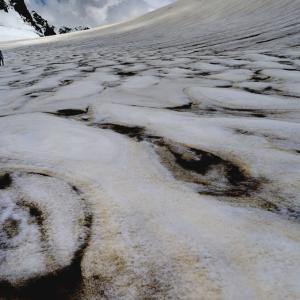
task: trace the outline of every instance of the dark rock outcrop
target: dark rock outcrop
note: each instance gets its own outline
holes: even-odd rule
[[[60,28],[59,29],[59,34],[63,34],[73,32],[85,30],[91,29],[89,27],[83,26],[78,26],[73,28],[65,26],[64,26]]]
[[[8,7],[7,3],[3,0],[0,0],[0,10],[5,10],[3,11],[8,12]]]
[[[58,34],[62,34],[72,32],[91,29],[89,27],[83,26],[72,27],[64,26],[56,30],[55,26],[49,24],[47,20],[43,18],[40,14],[35,11],[30,11],[23,0],[0,0],[0,10],[2,10],[9,14],[11,10],[13,10],[18,13],[25,23],[33,27],[36,33],[40,36],[49,36]]]
[[[40,36],[46,36],[55,35],[54,26],[50,26],[47,21],[34,11],[31,13],[28,9],[24,1],[25,0],[10,0],[9,2],[10,4],[18,14],[22,17],[24,21],[32,26]]]

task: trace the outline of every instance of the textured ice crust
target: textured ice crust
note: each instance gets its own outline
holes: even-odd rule
[[[299,2],[290,0],[208,1],[184,0],[125,24],[59,37],[2,44],[5,49],[6,67],[0,69],[0,299],[162,299],[298,299],[300,295],[299,279],[300,261],[300,198],[300,91]]]
[[[7,280],[16,283],[20,283],[29,279],[46,274],[48,274],[49,270],[54,271],[70,264],[74,254],[83,242],[85,233],[82,229],[80,225],[84,223],[83,207],[79,206],[81,201],[71,187],[64,183],[56,179],[44,175],[36,174],[19,174],[12,173],[12,187],[7,188],[3,194],[1,200],[2,211],[1,216],[2,226],[3,230],[1,240],[4,246],[0,253],[3,259],[0,268],[1,276],[1,280]]]

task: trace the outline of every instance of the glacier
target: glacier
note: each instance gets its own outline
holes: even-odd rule
[[[0,71],[0,299],[299,299],[300,251],[300,26],[300,3],[296,0],[179,0],[167,6],[130,21],[70,34],[18,41],[0,42],[6,64]]]

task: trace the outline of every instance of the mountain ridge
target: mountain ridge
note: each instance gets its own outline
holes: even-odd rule
[[[25,0],[12,0],[4,1],[6,0],[1,0],[0,5],[0,10],[4,11],[6,13],[10,14],[10,11],[14,11],[18,14],[25,24],[31,26],[34,30],[35,33],[40,36],[47,36],[56,35],[55,28],[54,26],[49,24],[47,20],[46,20],[36,12],[34,11],[30,11],[27,7],[24,1]]]
[[[58,34],[90,29],[85,26],[79,26],[72,28],[63,26],[59,28],[51,24],[36,11],[28,8],[24,0],[0,0],[0,40],[3,35],[5,40],[6,36],[11,35],[13,40],[14,32],[9,31],[14,30],[18,32],[16,39],[20,37],[24,38],[52,36]]]

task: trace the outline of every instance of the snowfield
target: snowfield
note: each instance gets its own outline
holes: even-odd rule
[[[300,3],[296,0],[179,0],[173,4],[129,22],[61,36],[1,43],[6,63],[0,72],[0,299],[300,299],[300,88]]]
[[[21,16],[15,11],[10,9],[8,14],[2,10],[0,12],[0,42],[3,41],[18,40],[18,39],[22,40],[23,39],[36,38],[39,36],[38,35],[30,25],[25,23]]]

